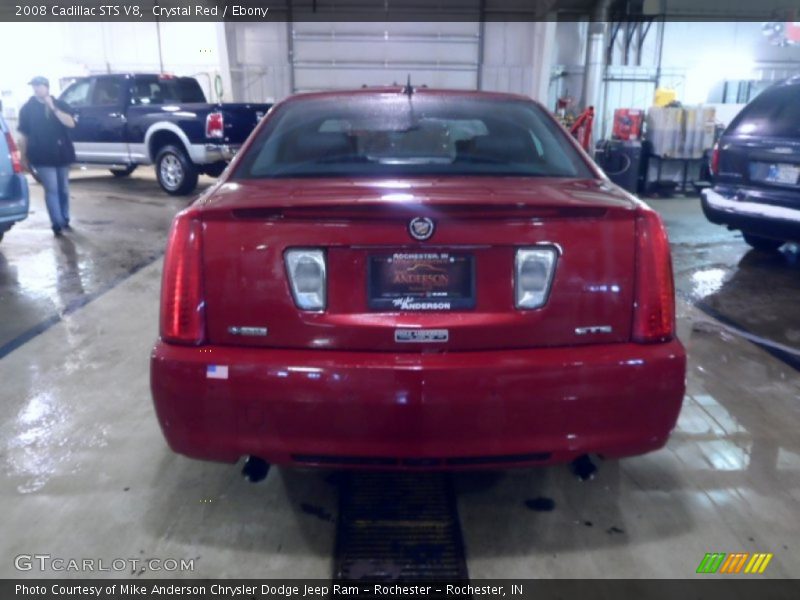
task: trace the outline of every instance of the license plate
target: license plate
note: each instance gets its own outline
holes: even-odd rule
[[[466,254],[443,252],[397,252],[390,254],[369,256],[368,302],[370,309],[394,311],[445,311],[474,308],[475,302],[474,279],[474,257]]]
[[[788,185],[796,185],[800,179],[800,165],[788,164],[768,164],[764,178],[764,182]]]

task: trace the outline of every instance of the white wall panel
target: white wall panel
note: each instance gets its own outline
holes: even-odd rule
[[[291,92],[291,68],[289,62],[288,25],[284,22],[268,22],[247,22],[225,23],[228,53],[234,100],[258,102],[280,100]]]
[[[226,23],[227,45],[236,100],[279,99],[293,91],[307,91],[405,83],[409,74],[415,85],[462,89],[481,89],[515,92],[546,99],[556,23],[488,22],[483,26],[476,20],[464,21],[463,11],[459,20],[443,22],[412,22],[394,21],[259,23]],[[483,68],[479,70],[483,47]],[[481,45],[481,30],[485,36]]]
[[[415,85],[468,89],[477,88],[480,24],[476,22],[330,22],[326,23],[292,22],[292,64],[295,91],[306,91],[404,83],[409,75]]]
[[[555,46],[556,22],[487,22],[484,27],[484,44],[481,89],[524,94],[543,102],[547,102],[547,94]]]

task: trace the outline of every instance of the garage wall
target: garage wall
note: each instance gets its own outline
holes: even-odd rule
[[[66,58],[84,73],[123,72],[159,72],[161,58],[165,72],[196,77],[209,98],[213,98],[211,81],[219,71],[220,58],[215,23],[173,23],[75,23],[66,28],[64,36]]]
[[[413,84],[444,88],[473,89],[477,88],[480,39],[480,22],[334,22],[324,23],[298,22],[292,24],[292,60],[293,86],[295,91],[309,91],[404,83],[410,74]]]
[[[666,73],[663,85],[676,86],[682,101],[689,103],[703,102],[716,82],[727,78],[746,77],[778,79],[785,77],[800,68],[800,46],[780,47],[770,44],[762,32],[762,22],[667,22],[665,26],[662,68]],[[556,73],[564,73],[560,87],[578,99],[581,94],[583,63],[585,56],[585,22],[561,22],[557,24],[554,61]],[[644,71],[654,74],[658,55],[656,27],[654,24],[643,47],[641,67],[622,65],[622,44],[618,38],[613,62],[621,69],[628,69],[633,76]]]
[[[0,88],[6,116],[14,120],[17,111],[31,94],[27,83],[33,75],[40,74],[50,78],[52,93],[59,94],[63,85],[74,77],[96,73],[141,71],[146,72],[160,72],[159,39],[156,23],[0,23],[0,57],[17,56],[15,60],[4,60]],[[197,77],[207,96],[213,98],[213,78],[222,71],[216,23],[160,23],[161,57],[166,72]]]
[[[548,92],[548,106],[554,108],[558,98],[568,96],[574,99],[576,103],[580,101],[583,86],[584,66],[586,55],[586,47],[588,23],[579,21],[564,21],[556,23],[556,25],[552,64]]]
[[[661,76],[661,86],[676,89],[679,100],[687,104],[706,103],[716,101],[724,81],[737,79],[778,80],[800,73],[800,46],[779,47],[771,44],[762,33],[762,22],[675,22],[665,23]],[[612,78],[626,80],[606,82],[605,106],[595,125],[599,136],[607,133],[613,109],[622,107],[647,108],[652,102],[658,58],[657,27],[654,23],[643,47],[641,66],[623,64],[622,32],[618,35],[612,64],[606,74]],[[549,98],[552,105],[557,97],[567,94],[578,100],[581,96],[585,55],[586,23],[564,22],[556,26],[553,75]]]
[[[548,93],[551,70],[555,54],[555,42],[557,31],[557,22],[487,22],[484,26],[484,38],[481,89],[486,90],[519,93],[529,96],[548,104]]]
[[[27,48],[24,58],[4,65],[0,91],[8,115],[12,116],[30,94],[26,83],[34,73],[50,77],[54,92],[60,92],[59,81],[93,73],[137,71],[159,71],[161,58],[166,72],[197,77],[209,98],[216,99],[212,82],[218,74],[224,79],[224,101],[260,101],[281,99],[293,91],[300,91],[404,83],[410,73],[415,84],[460,89],[481,89],[515,92],[546,99],[546,86],[555,30],[555,23],[487,23],[482,27],[478,21],[354,23],[273,22],[241,23],[160,23],[160,58],[158,30],[155,23],[58,23],[0,24],[0,50],[5,57],[18,54],[21,47]],[[49,43],[30,46],[30,39],[47,39]]]
[[[682,101],[689,103],[705,102],[717,84],[726,79],[764,79],[777,80],[800,72],[800,46],[781,47],[771,44],[762,32],[762,22],[729,22],[725,23],[668,23],[665,33],[663,63],[666,67],[683,68],[686,74],[684,87],[677,88]]]
[[[55,55],[51,48],[61,49],[64,45],[62,39],[63,27],[59,23],[0,23],[0,57],[2,57],[2,69],[0,73],[0,100],[2,100],[4,117],[14,124],[18,110],[31,95],[31,90],[27,83],[34,75],[42,75],[48,77],[56,91],[59,77],[70,69],[71,65],[63,61],[61,54]],[[31,40],[43,40],[47,40],[47,44],[39,43],[31,43]]]
[[[247,22],[225,23],[224,25],[233,100],[243,102],[259,102],[280,100],[291,92],[291,67],[289,61],[289,25],[284,22],[268,22]]]
[[[278,100],[292,92],[404,83],[410,73],[413,84],[458,89],[482,89],[527,94],[546,101],[548,83],[556,30],[556,23],[500,22],[454,21],[450,22],[358,22],[226,23],[225,30],[234,98],[238,101]]]
[[[478,82],[479,39],[480,24],[476,22],[423,23],[415,22],[269,22],[265,23],[226,23],[225,29],[233,92],[236,101],[251,101],[278,100],[294,92],[352,88],[405,82],[410,74],[413,84],[462,89],[476,89]]]

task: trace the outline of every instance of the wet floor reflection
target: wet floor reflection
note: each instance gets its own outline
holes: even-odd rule
[[[795,348],[800,357],[800,312],[795,307],[800,294],[800,264],[797,247],[787,247],[778,255],[769,255],[753,250],[745,252],[735,264],[723,267],[715,266],[711,268],[690,270],[689,277],[691,284],[687,297],[712,316],[719,315],[724,320],[768,341]]]
[[[71,179],[71,195],[74,231],[65,233],[64,238],[53,238],[39,185],[31,185],[31,213],[28,219],[18,224],[6,235],[0,248],[0,293],[2,316],[0,320],[0,349],[41,324],[78,306],[160,255],[163,250],[169,225],[174,214],[189,202],[192,198],[173,198],[162,193],[153,179],[144,175],[122,180],[90,173],[77,173]]]
[[[53,257],[56,264],[56,293],[59,300],[58,308],[62,313],[75,299],[84,295],[85,291],[83,283],[83,276],[76,244],[72,239],[64,237],[58,240],[58,252],[53,252]]]

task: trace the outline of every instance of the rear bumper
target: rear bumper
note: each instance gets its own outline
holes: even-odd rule
[[[713,189],[705,189],[702,194],[702,209],[707,219],[712,223],[725,225],[731,228],[766,237],[786,241],[800,240],[800,209],[794,209],[768,203],[768,197],[761,193],[757,196],[748,196],[742,200],[724,195]]]
[[[233,462],[245,455],[255,455],[275,464],[324,465],[391,468],[468,468],[565,462],[587,452],[615,456],[640,454],[662,447],[675,424],[684,395],[685,351],[678,340],[658,345],[619,344],[573,348],[433,354],[275,350],[221,347],[183,347],[157,342],[151,357],[151,387],[157,414],[166,439],[173,450],[195,458]],[[218,365],[213,374],[207,371],[210,364]]]
[[[238,151],[241,145],[218,144],[193,144],[188,147],[188,152],[193,163],[202,165],[215,163],[222,161],[229,162],[235,155]]]

